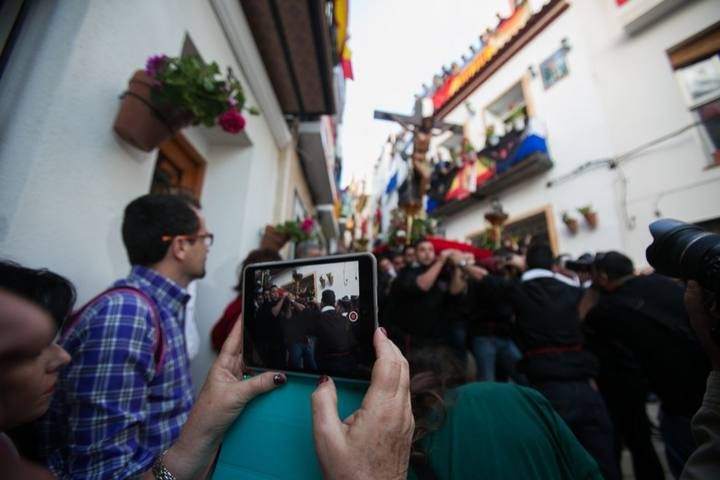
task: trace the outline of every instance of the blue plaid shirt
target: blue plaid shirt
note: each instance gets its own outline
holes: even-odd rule
[[[139,294],[125,291],[109,294],[86,309],[76,325],[60,343],[72,355],[72,362],[60,372],[56,392],[47,415],[40,420],[39,428],[49,467],[61,479],[79,478],[88,479],[130,478],[149,470],[156,458],[176,440],[192,406],[192,391],[189,360],[187,355],[184,334],[184,311],[189,295],[175,283],[147,268],[135,266],[127,278],[116,282],[114,286],[129,285],[140,289],[153,299],[159,312],[166,348],[163,369],[157,374],[155,370],[156,331],[151,308]]]

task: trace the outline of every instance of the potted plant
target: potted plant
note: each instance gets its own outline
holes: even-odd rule
[[[562,216],[562,220],[567,227],[571,234],[574,235],[578,233],[579,226],[577,220],[569,215],[566,211]]]
[[[597,216],[597,212],[593,210],[590,205],[578,208],[578,212],[584,217],[589,226],[594,230],[597,226],[598,220]]]
[[[500,142],[500,137],[495,133],[495,129],[494,125],[490,125],[486,128],[485,133],[486,143],[486,147],[490,146],[491,147],[495,146]]]
[[[314,238],[313,229],[314,231],[315,222],[312,217],[308,217],[300,221],[286,221],[275,226],[274,229],[281,234],[287,235],[288,239],[296,243],[313,239]]]
[[[283,248],[289,239],[288,235],[279,231],[272,225],[266,225],[261,241],[260,248],[265,249],[269,249],[273,250],[278,251]]]
[[[514,108],[507,118],[507,122],[511,125],[512,129],[519,131],[523,131],[526,126],[526,120],[525,107],[521,104]]]
[[[508,214],[504,211],[502,206],[497,199],[491,202],[491,210],[484,215],[485,219],[493,226],[502,226],[508,218]]]
[[[221,75],[219,66],[214,62],[208,64],[198,55],[182,57],[172,57],[157,55],[147,59],[146,69],[136,71],[130,79],[128,89],[122,96],[122,101],[113,126],[119,136],[141,150],[150,151],[181,129],[192,124],[211,127],[218,124],[228,133],[236,134],[245,128],[245,120],[241,113],[259,114],[255,108],[245,108],[245,97],[242,86],[229,67],[225,76]]]

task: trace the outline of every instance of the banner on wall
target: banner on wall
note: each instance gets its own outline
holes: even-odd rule
[[[458,74],[448,76],[444,83],[435,93],[432,98],[436,111],[451,98],[479,72],[514,35],[524,27],[531,16],[530,3],[526,2],[516,9],[511,16],[500,23],[492,34],[488,42]]]

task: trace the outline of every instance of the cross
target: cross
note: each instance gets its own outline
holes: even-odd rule
[[[464,130],[462,125],[447,123],[433,117],[434,111],[431,98],[417,98],[414,107],[414,111],[411,116],[375,110],[373,118],[398,122],[404,129],[413,132],[413,141],[412,168],[408,177],[408,189],[400,195],[399,204],[408,214],[413,215],[422,211],[423,197],[429,188],[431,172],[431,166],[427,159],[427,153],[432,135],[449,131],[462,135]]]
[[[406,115],[378,110],[374,111],[374,119],[393,121],[399,123],[405,128],[412,131],[411,126],[417,129],[421,128],[423,119],[422,112],[422,99],[417,99],[415,105],[413,115]],[[451,131],[456,134],[462,135],[464,130],[462,125],[448,123],[438,119],[433,121],[431,129],[440,131],[439,133],[446,131]]]

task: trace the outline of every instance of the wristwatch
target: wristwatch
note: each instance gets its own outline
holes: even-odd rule
[[[160,480],[176,480],[176,478],[165,466],[162,461],[167,451],[165,451],[158,458],[152,467],[152,473],[155,479]]]

